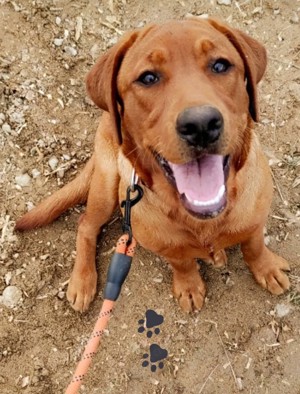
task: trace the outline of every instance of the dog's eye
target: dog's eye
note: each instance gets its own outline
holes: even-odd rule
[[[212,64],[211,69],[214,73],[224,73],[228,71],[231,66],[232,66],[228,60],[224,59],[218,59]]]
[[[150,86],[155,84],[160,80],[159,75],[154,72],[149,71],[145,71],[147,72],[142,73],[137,80],[137,81],[146,86]]]

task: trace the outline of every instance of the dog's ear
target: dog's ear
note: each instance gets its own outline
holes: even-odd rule
[[[134,43],[139,35],[139,31],[135,31],[126,34],[120,41],[99,58],[86,77],[86,85],[89,96],[98,107],[110,113],[114,124],[115,131],[118,137],[119,143],[122,143],[121,126],[121,119],[118,106],[120,105],[120,100],[118,96],[117,83],[117,78],[122,62],[127,51]]]
[[[220,32],[224,34],[237,50],[241,57],[244,63],[245,71],[246,87],[249,97],[249,111],[251,116],[254,121],[258,121],[257,85],[261,79],[265,71],[267,63],[267,56],[265,47],[257,41],[241,31],[236,29],[231,28],[214,19],[208,19],[209,23]]]

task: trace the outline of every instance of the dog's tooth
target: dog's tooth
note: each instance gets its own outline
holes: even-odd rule
[[[225,192],[225,185],[222,185],[219,190],[217,195],[214,199],[206,201],[202,201],[190,199],[188,195],[186,195],[187,200],[195,206],[204,206],[202,207],[213,205],[219,203]]]

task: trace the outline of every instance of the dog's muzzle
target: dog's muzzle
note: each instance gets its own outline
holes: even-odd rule
[[[184,207],[192,214],[197,217],[204,219],[212,218],[218,216],[225,208],[227,204],[226,182],[229,174],[230,156],[207,154],[184,164],[176,164],[168,161],[160,155],[156,154],[156,157],[166,177],[169,181],[177,190],[180,196],[181,201]]]

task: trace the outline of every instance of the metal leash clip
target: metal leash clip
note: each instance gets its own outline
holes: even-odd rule
[[[131,216],[131,209],[143,196],[143,191],[142,187],[137,184],[138,180],[138,177],[134,169],[133,169],[131,178],[131,182],[130,186],[128,186],[126,194],[126,200],[121,201],[121,207],[124,208],[124,215],[122,225],[122,229],[124,233],[128,234],[128,239],[127,244],[129,245],[131,243],[132,239]],[[136,193],[137,191],[137,193],[132,199],[131,197],[131,193]]]

